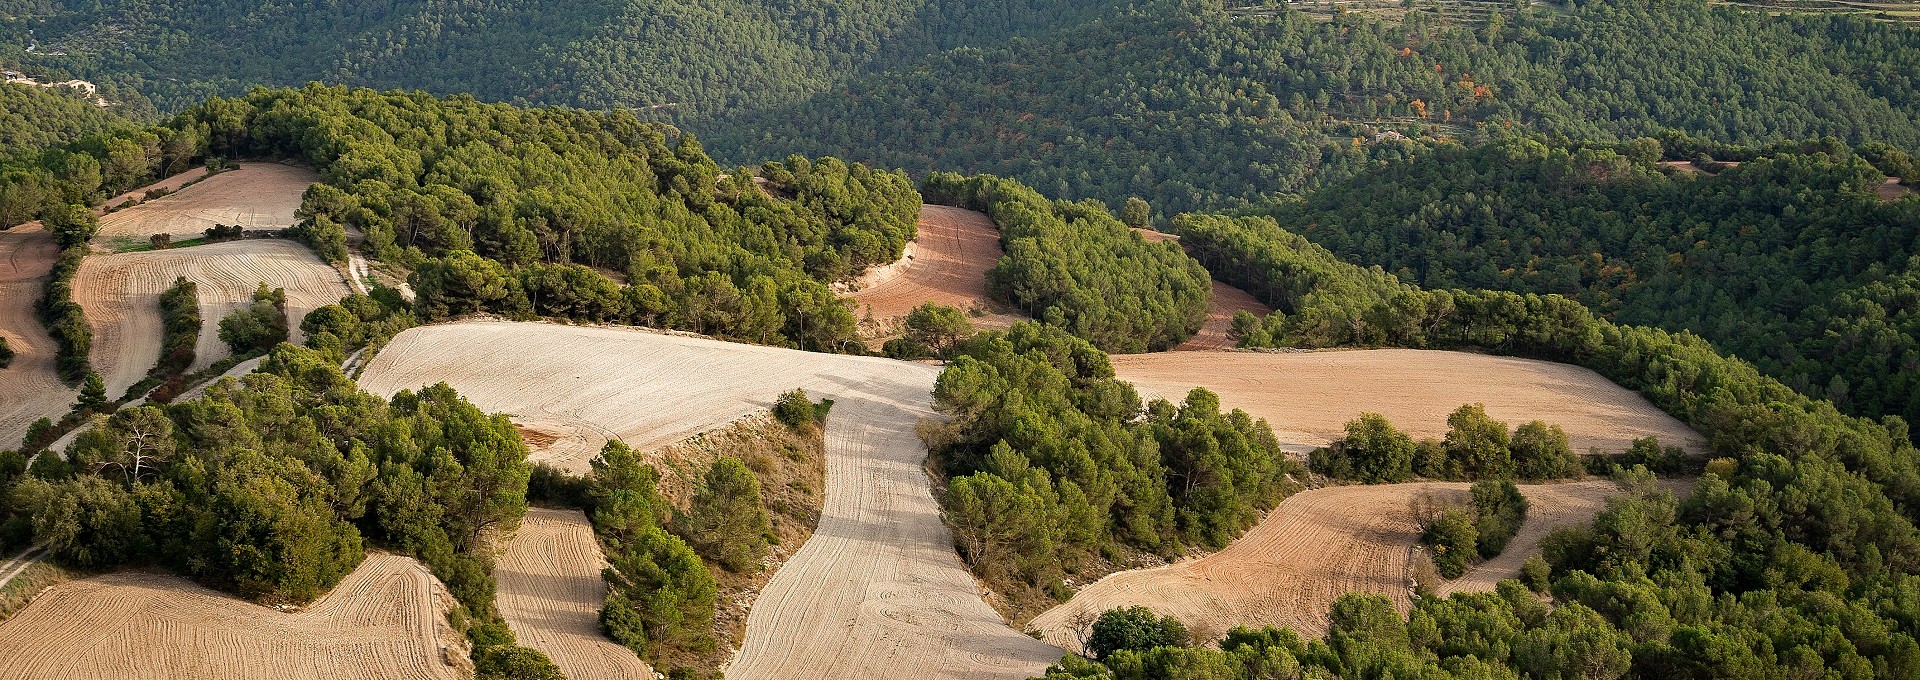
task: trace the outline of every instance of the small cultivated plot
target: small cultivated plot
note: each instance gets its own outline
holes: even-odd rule
[[[1334,486],[1301,492],[1286,499],[1245,535],[1215,554],[1166,566],[1111,574],[1080,590],[1067,602],[1038,616],[1028,625],[1052,644],[1079,651],[1092,619],[1110,609],[1140,605],[1182,621],[1201,638],[1216,639],[1235,626],[1282,626],[1313,636],[1324,634],[1331,605],[1339,596],[1352,592],[1385,595],[1404,613],[1410,608],[1415,546],[1422,530],[1412,509],[1417,501],[1434,497],[1462,501],[1470,484],[1458,482],[1420,482],[1399,484]],[[1479,565],[1447,587],[1447,592],[1489,590],[1499,579],[1515,577],[1526,556],[1538,554],[1538,542],[1552,527],[1592,521],[1608,496],[1624,493],[1625,488],[1610,480],[1593,479],[1577,482],[1519,486],[1531,507],[1520,531],[1498,558]]]
[[[608,592],[600,571],[608,565],[585,515],[577,510],[530,508],[520,526],[505,544],[493,572],[498,585],[496,605],[521,645],[543,651],[569,678],[652,680],[654,672],[632,651],[606,638],[600,631],[599,613]]]
[[[0,231],[0,336],[14,355],[7,367],[0,370],[0,424],[0,449],[16,448],[30,425],[39,418],[59,419],[75,401],[76,390],[61,383],[55,369],[55,344],[36,315],[35,304],[42,296],[48,275],[58,257],[58,247],[50,233],[37,221]]]
[[[1255,299],[1252,295],[1240,289],[1214,280],[1206,319],[1196,334],[1175,348],[1175,351],[1210,350],[1221,350],[1233,348],[1236,342],[1231,332],[1234,316],[1242,310],[1262,317],[1272,312],[1271,308]]]
[[[975,327],[981,330],[1004,329],[1021,319],[1020,315],[993,311],[999,307],[987,294],[986,274],[1002,257],[998,230],[984,214],[955,207],[928,204],[921,207],[917,238],[909,243],[901,260],[870,270],[855,282],[848,297],[854,302],[863,335],[880,340],[896,334],[896,326],[914,308],[929,301],[967,311]]]
[[[137,569],[65,582],[52,587],[0,627],[0,679],[137,680],[183,678],[220,678],[228,680],[326,680],[470,677],[465,638],[451,628],[446,615],[454,601],[424,567],[411,558],[374,553],[326,595],[301,611],[283,612],[211,591],[184,579]]]
[[[249,239],[184,248],[86,257],[77,276],[73,293],[95,331],[90,360],[106,382],[108,398],[120,398],[126,389],[144,377],[160,358],[163,328],[157,297],[182,276],[196,283],[203,324],[192,371],[204,368],[230,353],[219,337],[219,322],[234,311],[248,305],[259,283],[287,290],[286,314],[293,342],[300,342],[298,325],[307,312],[343,299],[350,292],[342,276],[298,242],[276,239]]]
[[[959,560],[923,473],[926,449],[915,432],[920,419],[930,416],[934,367],[875,358],[819,354],[632,329],[472,321],[405,330],[370,362],[360,384],[380,395],[445,380],[484,411],[506,413],[527,428],[533,422],[566,423],[577,433],[600,432],[642,452],[655,450],[770,408],[781,392],[796,388],[835,402],[825,427],[824,503],[817,530],[766,584],[748,614],[742,647],[726,671],[733,678],[844,677],[1033,677],[1059,658],[1061,650],[1019,634],[987,606]],[[581,471],[599,448],[545,452],[536,459]]]
[[[1441,437],[1447,430],[1446,416],[1463,404],[1482,403],[1492,418],[1513,424],[1539,420],[1564,426],[1576,455],[1595,449],[1614,454],[1628,450],[1633,440],[1655,435],[1663,445],[1704,452],[1703,438],[1641,397],[1589,370],[1565,364],[1461,352],[1391,349],[1307,352],[1179,352],[1111,357],[1117,376],[1134,384],[1145,398],[1163,397],[1176,402],[1197,386],[1217,392],[1222,401],[1267,421],[1283,445],[1302,453],[1342,437],[1346,423],[1367,412],[1379,413],[1416,439]]]
[[[249,230],[273,230],[290,228],[296,221],[295,213],[301,203],[305,190],[320,179],[316,173],[308,169],[271,162],[246,162],[238,169],[218,173],[178,190],[105,215],[100,220],[101,229],[95,241],[113,244],[145,244],[154,234],[166,234],[178,241],[201,236],[205,230],[216,225],[238,225]]]

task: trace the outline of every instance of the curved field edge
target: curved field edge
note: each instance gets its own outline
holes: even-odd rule
[[[0,679],[48,678],[138,680],[186,677],[212,677],[242,680],[342,680],[358,678],[466,678],[472,671],[465,664],[465,640],[447,624],[446,613],[454,601],[424,567],[410,558],[376,552],[330,592],[303,611],[285,613],[217,593],[180,578],[147,571],[126,571],[71,581],[50,588],[17,615],[0,624]]]
[[[836,402],[826,424],[826,485],[822,518],[814,535],[767,584],[748,616],[742,649],[728,668],[727,677],[1032,677],[1059,658],[1061,650],[1015,632],[987,605],[956,554],[922,468],[927,452],[914,430],[921,418],[930,417],[934,367],[875,358],[817,354],[631,329],[473,321],[411,329],[399,335],[369,364],[361,385],[381,395],[445,380],[482,409],[515,417],[567,421],[618,436],[637,449],[653,449],[771,406],[778,393],[797,387]]]
[[[1489,415],[1511,427],[1536,419],[1564,427],[1576,453],[1625,451],[1634,439],[1655,435],[1663,444],[1704,452],[1704,438],[1636,393],[1619,386],[1590,370],[1567,364],[1454,351],[1387,349],[1302,352],[1180,352],[1110,357],[1118,378],[1132,382],[1144,397],[1160,397],[1177,402],[1196,386],[1217,392],[1223,405],[1244,409],[1256,419],[1265,419],[1285,447],[1303,453],[1343,436],[1345,424],[1365,412],[1380,413],[1414,438],[1444,436],[1447,415],[1462,404],[1483,403]]]
[[[1279,504],[1263,521],[1226,548],[1211,555],[1166,566],[1114,573],[1080,590],[1072,599],[1036,617],[1028,626],[1049,642],[1070,649],[1082,649],[1088,621],[1110,608],[1143,605],[1183,621],[1200,637],[1216,639],[1237,625],[1286,627],[1314,637],[1326,633],[1328,613],[1335,599],[1350,591],[1386,595],[1403,614],[1412,606],[1412,567],[1419,530],[1411,505],[1424,496],[1461,496],[1471,485],[1457,482],[1418,482],[1400,484],[1335,486],[1300,492]],[[1539,541],[1552,527],[1587,522],[1604,507],[1604,498],[1626,491],[1612,480],[1596,480],[1519,487],[1532,506],[1518,536],[1502,554],[1443,586],[1446,592],[1489,590],[1501,579],[1516,576],[1525,557],[1537,553]]]

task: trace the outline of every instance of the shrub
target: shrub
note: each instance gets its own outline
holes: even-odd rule
[[[1144,651],[1159,647],[1187,647],[1190,643],[1188,629],[1172,616],[1161,617],[1145,606],[1111,609],[1101,614],[1093,624],[1086,651],[1097,660],[1103,660],[1119,650]]]
[[[268,290],[263,282],[253,295],[253,301],[249,306],[236,311],[220,322],[219,336],[237,355],[270,348],[286,340],[289,336],[287,319],[285,313],[285,289]]]
[[[679,538],[653,525],[641,531],[634,542],[610,558],[610,566],[602,572],[611,589],[600,620],[608,636],[652,659],[657,649],[665,646],[706,652],[713,646],[712,627],[717,587],[713,576],[694,551]]]
[[[546,655],[535,649],[514,645],[493,647],[478,655],[475,666],[475,680],[565,680],[564,674]]]
[[[826,414],[831,405],[831,400],[823,400],[819,405],[812,402],[804,390],[797,389],[781,394],[772,411],[776,419],[791,428],[802,430],[824,424]]]
[[[1477,481],[1470,489],[1477,532],[1476,549],[1480,558],[1489,559],[1501,553],[1511,538],[1520,528],[1528,509],[1528,502],[1510,479]]]
[[[906,338],[927,349],[930,353],[944,357],[956,342],[973,334],[973,327],[962,311],[954,307],[928,302],[913,309],[905,319]]]
[[[1441,576],[1448,579],[1457,578],[1464,574],[1471,562],[1477,555],[1478,532],[1472,516],[1465,510],[1455,508],[1446,510],[1424,531],[1421,541],[1432,550],[1433,561]]]
[[[1545,593],[1550,586],[1551,572],[1551,565],[1540,556],[1536,555],[1528,558],[1523,564],[1521,574],[1521,581],[1535,593]]]
[[[0,336],[0,369],[8,368],[15,354],[4,336]]]

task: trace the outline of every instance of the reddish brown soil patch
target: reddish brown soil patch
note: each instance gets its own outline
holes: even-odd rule
[[[855,282],[856,290],[848,296],[856,303],[855,315],[862,319],[862,332],[869,337],[882,338],[892,335],[897,322],[918,306],[929,301],[973,312],[972,323],[979,329],[1005,329],[1023,317],[997,311],[987,293],[985,275],[1002,256],[997,227],[982,213],[946,206],[922,205],[917,237],[902,260],[871,271]]]
[[[1216,280],[1213,284],[1206,320],[1200,330],[1185,342],[1176,347],[1174,351],[1230,349],[1236,344],[1231,334],[1233,319],[1237,312],[1245,310],[1259,317],[1271,313],[1272,309],[1252,297],[1249,293]]]

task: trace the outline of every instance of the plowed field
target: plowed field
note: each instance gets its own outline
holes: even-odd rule
[[[177,240],[198,236],[215,224],[240,225],[248,229],[280,229],[291,227],[306,188],[320,179],[312,170],[262,161],[244,163],[240,169],[220,173],[178,191],[102,217],[99,239],[125,237],[144,242],[153,234],[167,233]],[[128,195],[141,195],[141,189]]]
[[[498,583],[497,604],[520,643],[545,652],[569,678],[652,680],[654,672],[632,651],[606,638],[599,630],[598,615],[609,589],[600,575],[605,563],[591,526],[581,511],[531,508],[499,558],[494,573]]]
[[[1278,353],[1254,352],[1179,352],[1111,357],[1118,377],[1133,382],[1144,397],[1159,396],[1177,402],[1193,387],[1205,387],[1219,394],[1224,406],[1241,408],[1267,421],[1284,445],[1303,452],[1343,436],[1345,424],[1364,412],[1378,412],[1415,438],[1444,436],[1447,415],[1464,403],[1484,403],[1490,416],[1514,426],[1536,419],[1564,427],[1577,454],[1596,448],[1609,452],[1623,452],[1635,438],[1656,434],[1663,444],[1703,450],[1701,436],[1637,395],[1586,369],[1564,364],[1468,353],[1395,349],[1381,350]]]
[[[58,255],[58,246],[42,225],[35,221],[0,232],[0,335],[16,354],[8,368],[0,369],[0,448],[16,448],[32,422],[43,417],[58,419],[74,401],[76,392],[60,383],[55,372],[55,344],[35,314],[34,304],[42,295],[46,279]]]
[[[983,214],[950,206],[922,205],[917,237],[902,260],[870,271],[855,283],[856,290],[848,296],[856,303],[855,317],[864,320],[870,316],[875,322],[862,331],[883,335],[892,323],[905,317],[913,308],[929,301],[967,311],[978,310],[985,312],[994,307],[987,293],[985,275],[1002,256],[997,227]],[[1016,314],[989,313],[971,318],[978,329],[1003,329],[1023,318]]]
[[[1282,502],[1260,523],[1221,552],[1164,567],[1115,573],[1081,590],[1070,601],[1036,617],[1030,625],[1042,631],[1047,641],[1073,650],[1081,647],[1075,621],[1117,607],[1144,605],[1177,618],[1201,635],[1217,637],[1236,625],[1288,627],[1307,635],[1325,634],[1326,616],[1334,600],[1349,591],[1387,595],[1403,612],[1410,607],[1409,557],[1420,532],[1409,506],[1421,494],[1458,495],[1469,487],[1465,483],[1425,483],[1337,486],[1301,492]],[[1496,559],[1463,576],[1457,589],[1491,588],[1511,562],[1514,574],[1552,524],[1588,519],[1602,507],[1601,498],[1620,489],[1611,481],[1595,480],[1566,484],[1521,486],[1533,507],[1519,537]]]
[[[0,680],[153,680],[216,677],[225,680],[326,680],[412,678],[463,678],[471,674],[447,663],[448,658],[464,661],[464,640],[447,625],[445,613],[453,601],[422,565],[408,558],[375,553],[327,595],[302,612],[284,613],[219,594],[179,578],[145,571],[128,571],[58,584],[0,627]]]
[[[163,325],[157,298],[182,275],[197,283],[203,327],[196,349],[196,371],[229,354],[226,345],[218,337],[218,322],[231,312],[249,303],[255,287],[262,282],[287,289],[287,313],[294,342],[300,342],[298,323],[313,309],[337,302],[350,292],[340,274],[299,243],[276,239],[249,239],[186,248],[86,257],[77,276],[74,296],[84,309],[95,333],[91,361],[105,380],[109,399],[119,398],[129,386],[141,379],[160,359]]]

